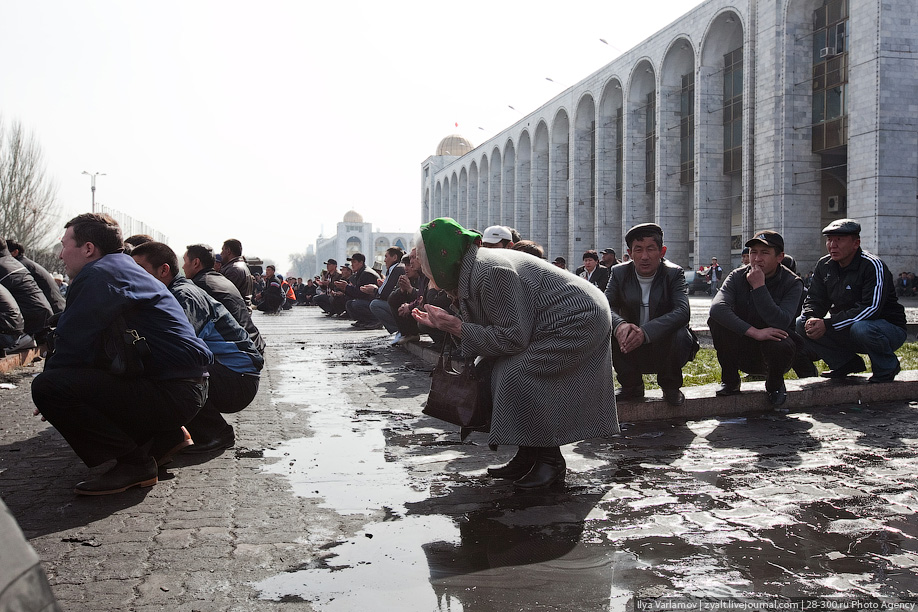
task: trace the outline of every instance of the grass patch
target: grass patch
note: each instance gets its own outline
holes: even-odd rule
[[[714,349],[703,348],[698,351],[694,361],[689,362],[683,369],[684,387],[689,387],[721,382],[721,370]],[[909,370],[918,369],[918,343],[908,342],[895,352],[899,359],[903,370]],[[643,375],[645,389],[659,389],[657,382],[655,374]],[[822,372],[830,368],[820,359],[815,363],[818,371]],[[792,370],[785,374],[785,380],[797,380],[796,374]],[[863,359],[867,365],[867,372],[871,371],[870,362],[865,354]],[[758,376],[746,380],[762,380]]]

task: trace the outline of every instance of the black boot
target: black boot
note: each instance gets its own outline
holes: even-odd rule
[[[566,472],[566,464],[559,447],[535,448],[537,452],[537,459],[535,464],[527,474],[513,483],[516,488],[527,490],[546,488],[557,482],[563,482]]]
[[[506,465],[487,469],[488,475],[494,478],[516,480],[526,475],[532,468],[536,461],[538,449],[532,447],[520,446],[517,453]]]

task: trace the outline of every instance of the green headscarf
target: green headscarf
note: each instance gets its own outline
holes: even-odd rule
[[[462,258],[473,243],[482,236],[479,233],[467,230],[451,218],[438,218],[426,224],[422,225],[420,230],[434,282],[441,289],[448,291],[453,291],[457,289],[459,284],[459,275]]]

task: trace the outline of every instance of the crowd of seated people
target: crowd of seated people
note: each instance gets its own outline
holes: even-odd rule
[[[894,352],[905,340],[905,312],[895,297],[918,294],[913,274],[903,273],[895,284],[884,262],[860,248],[859,223],[845,218],[824,228],[827,253],[808,276],[806,288],[790,255],[785,254],[783,236],[771,230],[758,231],[744,246],[741,266],[731,272],[718,266],[716,256],[708,268],[714,295],[708,325],[722,373],[722,383],[715,395],[728,396],[740,393],[740,371],[766,380],[766,402],[779,407],[788,398],[783,375],[793,368],[799,378],[818,376],[814,361],[822,358],[831,368],[821,376],[838,380],[867,369],[859,354],[868,354],[873,366],[872,383],[892,381],[901,369]],[[626,252],[620,261],[612,248],[584,251],[583,266],[571,272],[605,293],[613,315],[613,365],[621,386],[616,395],[620,401],[641,401],[644,396],[643,374],[655,374],[666,401],[676,407],[684,403],[682,370],[700,348],[696,334],[689,328],[690,312],[684,268],[667,260],[662,227],[651,222],[634,225],[626,236]],[[417,342],[426,333],[440,346],[446,334],[419,325],[410,312],[429,304],[458,312],[458,305],[420,272],[415,252],[399,257],[400,249],[390,249],[386,254],[383,276],[367,273],[363,254],[352,255],[355,271],[339,267],[334,259],[325,262],[326,268],[316,281],[317,293],[313,301],[330,317],[351,318],[354,329],[387,329],[389,345]],[[481,233],[479,247],[514,249],[545,259],[544,249],[507,226],[490,226]],[[556,257],[553,264],[566,269],[564,257]],[[855,291],[840,291],[838,278]]]

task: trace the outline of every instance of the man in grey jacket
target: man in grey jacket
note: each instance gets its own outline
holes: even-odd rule
[[[690,310],[684,273],[682,268],[664,259],[666,248],[663,243],[663,229],[655,223],[645,223],[633,227],[626,233],[626,242],[631,260],[611,267],[606,293],[612,312],[613,336],[613,364],[621,386],[615,397],[620,400],[632,400],[644,398],[643,374],[656,374],[665,399],[671,405],[678,406],[684,404],[685,398],[680,389],[683,382],[682,367],[693,358],[698,347],[696,339],[689,329]]]
[[[803,290],[802,279],[781,264],[784,256],[784,239],[778,232],[765,230],[757,232],[746,244],[750,249],[750,264],[731,271],[713,301],[708,322],[712,339],[722,371],[722,387],[715,393],[719,396],[728,396],[740,393],[739,370],[755,374],[766,374],[767,400],[774,406],[783,405],[787,396],[783,376],[790,368],[796,354],[798,341],[793,329]]]

